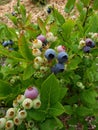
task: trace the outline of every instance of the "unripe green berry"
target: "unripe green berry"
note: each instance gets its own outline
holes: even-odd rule
[[[7,130],[11,130],[14,126],[14,122],[12,120],[8,120],[5,125],[5,129]]]
[[[21,124],[22,122],[22,121],[17,115],[13,120],[15,125],[17,125],[17,126]]]
[[[4,128],[6,123],[6,119],[4,118],[0,118],[0,129],[3,129]]]
[[[11,119],[15,116],[16,112],[16,109],[14,108],[9,108],[6,113],[6,118]]]
[[[20,110],[17,114],[18,118],[21,119],[25,119],[27,117],[27,113],[26,110]]]
[[[32,100],[30,98],[26,98],[23,102],[22,105],[24,108],[25,109],[31,109],[33,105]]]
[[[37,98],[33,100],[33,108],[36,109],[40,108],[41,104],[41,102],[39,98]]]

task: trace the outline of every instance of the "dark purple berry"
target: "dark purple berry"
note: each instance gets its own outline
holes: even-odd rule
[[[58,58],[59,63],[63,63],[67,61],[68,59],[68,54],[67,53],[63,51],[63,52],[58,53],[57,60]]]
[[[89,46],[85,46],[83,49],[83,50],[85,53],[89,53],[91,49]]]
[[[86,46],[88,46],[92,48],[96,46],[95,45],[94,41],[91,40],[93,39],[88,38],[84,41],[86,42]]]
[[[47,60],[51,60],[55,58],[56,56],[56,54],[54,50],[52,49],[47,49],[45,52],[45,58],[46,56]]]
[[[45,36],[44,35],[40,35],[36,38],[39,40],[43,42],[47,41],[46,40]]]

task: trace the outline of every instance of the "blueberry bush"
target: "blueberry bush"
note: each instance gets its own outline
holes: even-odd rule
[[[98,64],[98,2],[97,0],[77,0],[79,1],[72,0],[68,0],[65,6],[66,17],[63,17],[58,11],[58,10],[51,6],[48,7],[47,11],[48,15],[45,20],[38,18],[37,22],[36,24],[31,22],[31,15],[26,15],[26,9],[23,4],[22,6],[18,0],[17,5],[13,8],[15,9],[13,13],[6,15],[13,22],[13,27],[10,27],[5,24],[1,22],[0,25],[0,108],[0,129],[3,130],[56,130],[79,130],[77,129],[86,130],[98,130]],[[75,9],[76,11],[77,14],[75,16]]]

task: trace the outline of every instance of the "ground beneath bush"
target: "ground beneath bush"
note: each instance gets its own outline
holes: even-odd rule
[[[48,5],[51,5],[58,9],[59,12],[64,16],[66,15],[64,11],[65,4],[67,0],[48,0],[48,2],[46,6],[40,6],[34,4],[34,2],[33,4],[31,0],[21,0],[21,3],[25,5],[27,11],[27,15],[29,12],[32,16],[32,22],[36,23],[34,22],[36,22],[38,17],[42,18],[44,19],[47,15],[46,9]],[[17,2],[17,0],[4,0],[4,2],[1,1],[3,0],[0,0],[0,5],[1,3],[0,8],[0,21],[4,22],[9,25],[12,25],[11,21],[9,21],[7,17],[5,15],[6,13],[10,13],[13,12],[14,9],[13,9]]]

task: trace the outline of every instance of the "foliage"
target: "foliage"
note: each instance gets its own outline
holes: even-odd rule
[[[11,107],[14,99],[20,94],[22,94],[28,86],[35,86],[39,89],[41,101],[42,103],[40,108],[32,110],[32,109],[27,111],[28,115],[25,121],[25,124],[18,126],[16,126],[16,129],[28,129],[37,130],[35,129],[46,130],[44,129],[51,130],[55,129],[58,130],[62,130],[67,128],[71,129],[80,123],[84,129],[88,129],[88,125],[92,125],[91,123],[95,124],[97,130],[98,110],[98,100],[97,102],[98,94],[98,66],[95,64],[98,64],[98,18],[98,14],[96,10],[98,10],[98,0],[91,1],[93,0],[78,0],[78,2],[75,0],[68,0],[64,10],[69,14],[65,18],[59,13],[57,9],[51,7],[51,12],[45,20],[38,18],[38,24],[31,23],[31,16],[29,15],[27,16],[25,7],[18,1],[15,7],[15,15],[7,14],[8,18],[14,23],[14,27],[10,27],[0,22],[0,56],[1,60],[0,67],[0,102],[4,101],[5,107]],[[56,48],[60,45],[65,46],[65,50],[68,54],[68,61],[64,65],[64,71],[56,74],[51,72],[51,68],[57,63],[57,59],[53,59],[53,62],[45,61],[40,64],[35,64],[35,58],[36,58],[33,47],[36,42],[37,36],[41,35],[40,34],[44,35],[48,43],[40,48],[42,53],[40,58],[45,59],[44,53],[47,49],[51,48],[55,50],[57,56],[58,52],[57,53]],[[87,38],[89,38],[93,41],[95,46],[91,47],[89,51],[84,51],[85,43]],[[11,39],[14,43],[6,47],[3,46],[3,42]],[[77,10],[79,15],[76,18],[73,14],[74,5]],[[89,120],[87,123],[86,118],[90,116],[90,117],[94,116],[95,120],[89,123]],[[64,124],[65,122],[61,120],[63,116],[68,119],[65,125]],[[29,121],[33,121],[34,125],[29,126]]]

